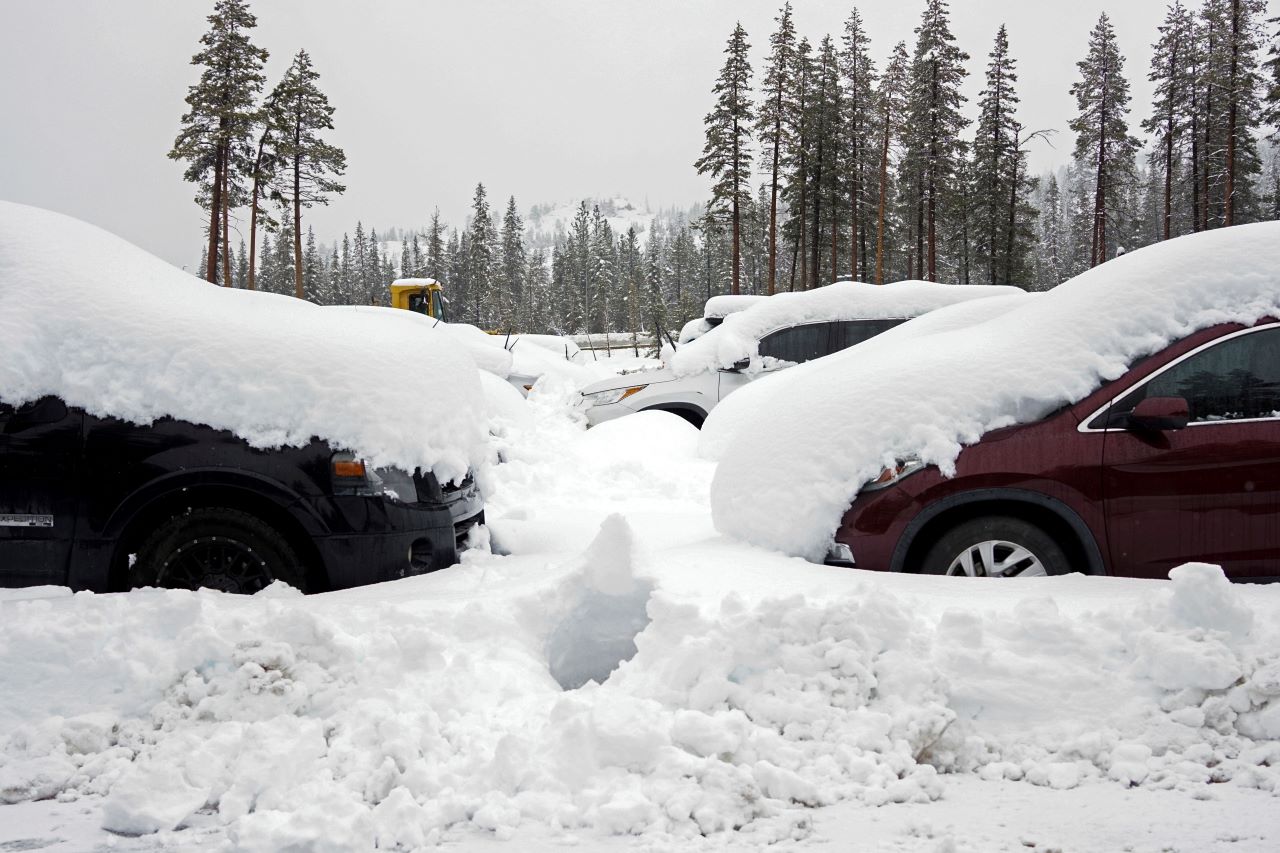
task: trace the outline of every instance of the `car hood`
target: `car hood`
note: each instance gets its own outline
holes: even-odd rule
[[[585,386],[582,390],[583,395],[611,390],[672,381],[678,378],[670,368],[664,366],[657,368],[645,368],[637,371],[610,377]]]

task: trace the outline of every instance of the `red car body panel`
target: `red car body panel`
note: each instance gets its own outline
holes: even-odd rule
[[[994,430],[960,452],[952,478],[930,466],[884,489],[861,491],[843,518],[834,539],[850,548],[858,568],[915,571],[931,537],[968,515],[1005,512],[1009,507],[1053,526],[1056,538],[1069,540],[1073,565],[1084,571],[1139,577],[1165,577],[1170,568],[1193,559],[1219,563],[1229,575],[1246,578],[1280,575],[1280,417],[1238,422],[1202,423],[1178,430],[1139,431],[1089,429],[1086,421],[1155,372],[1193,350],[1245,327],[1221,324],[1198,332],[1133,365],[1120,379],[1105,384],[1083,400],[1035,422]]]

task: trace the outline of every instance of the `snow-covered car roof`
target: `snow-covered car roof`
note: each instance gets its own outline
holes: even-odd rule
[[[740,361],[749,360],[752,368],[759,368],[758,344],[761,338],[774,331],[806,323],[867,319],[912,318],[944,306],[967,300],[1019,292],[1017,287],[978,285],[961,286],[921,281],[903,281],[884,285],[875,285],[858,282],[839,282],[812,290],[763,297],[743,310],[730,314],[719,325],[679,347],[670,360],[670,367],[678,376],[731,367]]]
[[[952,474],[959,451],[993,429],[1036,420],[1064,405],[1078,402],[1105,382],[1121,377],[1132,363],[1199,329],[1227,322],[1251,324],[1264,317],[1280,315],[1280,223],[1260,223],[1195,234],[1134,251],[1080,275],[1049,292],[980,323],[919,334],[905,324],[899,337],[887,335],[818,361],[755,394],[749,428],[736,428],[724,447],[712,487],[714,521],[719,530],[763,546],[810,558],[821,558],[843,514],[860,488],[886,466],[913,455]]]
[[[493,345],[490,341],[492,337],[473,325],[443,322],[413,311],[383,306],[358,306],[325,306],[326,311],[354,313],[381,318],[385,322],[405,324],[418,335],[437,335],[472,358],[480,369],[506,378],[512,370],[512,358],[502,347]]]
[[[705,304],[703,312],[703,318],[712,320],[721,319],[744,310],[770,297],[762,295],[730,294],[724,294],[710,297]]]
[[[459,477],[485,456],[484,403],[474,362],[436,335],[422,335],[416,323],[389,323],[370,313],[332,311],[291,297],[215,286],[182,271],[102,229],[51,211],[0,201],[0,399],[16,404],[50,394],[94,414],[145,425],[166,416],[229,430],[258,448],[305,444],[317,437],[358,453],[377,465],[431,468],[444,480]]]

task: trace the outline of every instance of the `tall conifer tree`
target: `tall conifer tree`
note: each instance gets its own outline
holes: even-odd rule
[[[748,59],[749,46],[746,33],[739,22],[735,27],[724,52],[727,58],[713,90],[716,97],[716,104],[706,118],[706,140],[702,156],[695,164],[699,174],[710,174],[713,179],[712,197],[716,212],[729,218],[732,236],[732,294],[740,293],[740,269],[741,207],[751,194],[750,179],[752,156],[749,146],[755,117],[750,88],[752,71]]]
[[[1137,142],[1129,133],[1127,118],[1130,97],[1128,82],[1124,75],[1124,64],[1109,17],[1103,12],[1091,33],[1088,54],[1078,65],[1082,78],[1070,88],[1076,98],[1079,112],[1069,125],[1076,134],[1075,159],[1093,177],[1093,197],[1088,266],[1096,266],[1108,259],[1108,223],[1119,211],[1127,184],[1133,180],[1134,158]]]

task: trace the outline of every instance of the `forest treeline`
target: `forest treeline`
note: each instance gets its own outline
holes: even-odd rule
[[[983,86],[971,109],[961,91],[974,62],[955,41],[946,0],[927,0],[913,39],[899,41],[880,62],[870,54],[871,36],[855,7],[839,33],[812,40],[797,31],[790,2],[779,10],[759,75],[750,65],[750,37],[739,24],[729,36],[705,124],[706,144],[694,167],[711,180],[710,200],[693,213],[671,213],[617,232],[599,205],[584,201],[549,243],[534,239],[513,198],[494,206],[484,185],[477,185],[466,223],[452,227],[435,214],[426,227],[398,234],[399,252],[387,254],[372,228],[323,246],[300,223],[303,209],[340,191],[341,152],[317,140],[333,114],[309,74],[311,109],[280,112],[299,83],[282,83],[258,106],[252,73],[243,117],[227,124],[244,130],[228,143],[224,173],[205,156],[199,200],[210,210],[210,233],[200,268],[211,281],[287,292],[323,303],[383,303],[394,276],[428,276],[445,282],[453,318],[489,328],[560,332],[676,328],[710,295],[809,289],[846,276],[874,283],[916,278],[955,283],[1005,283],[1040,291],[1128,250],[1185,233],[1280,217],[1280,171],[1275,140],[1280,123],[1280,18],[1268,17],[1266,0],[1205,0],[1195,7],[1174,1],[1153,24],[1152,103],[1132,105],[1127,64],[1107,14],[1088,33],[1071,90],[1078,112],[1063,119],[1073,155],[1068,166],[1040,176],[1028,171],[1030,146],[1068,141],[1022,123],[1014,44],[1006,26],[996,29],[982,70]],[[241,50],[247,51],[252,19],[243,0],[219,0],[210,21],[238,21]],[[229,210],[249,206],[249,245],[233,252],[226,239]],[[279,129],[306,124],[320,148],[285,144]]]

